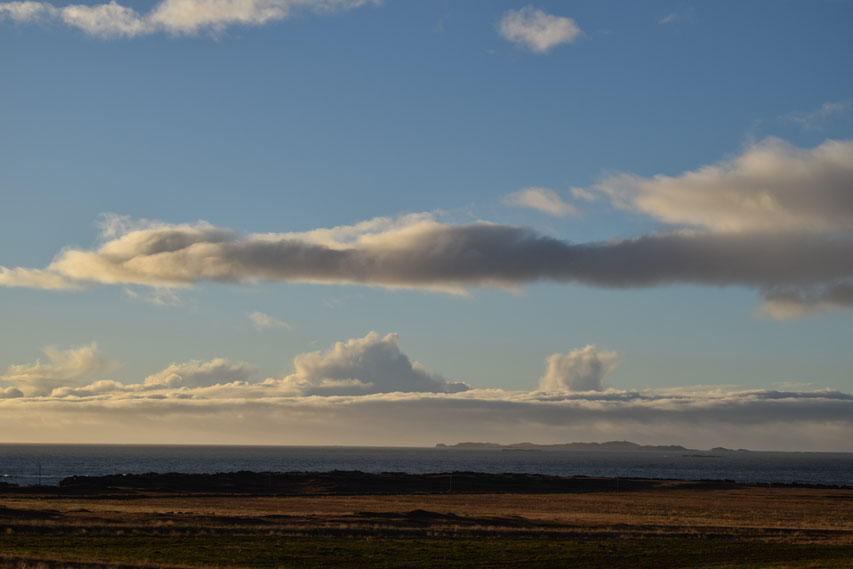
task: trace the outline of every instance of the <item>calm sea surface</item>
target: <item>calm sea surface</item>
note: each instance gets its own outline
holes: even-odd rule
[[[258,471],[308,471],[357,470],[376,473],[387,472],[425,473],[463,471],[494,473],[506,472],[617,477],[669,478],[690,480],[722,479],[746,482],[804,483],[853,486],[853,453],[788,453],[766,452],[735,453],[580,451],[509,452],[498,450],[445,449],[427,448],[240,446],[83,445],[54,445],[0,444],[0,481],[26,485],[37,484],[40,466],[42,484],[54,485],[67,476],[157,472],[210,473],[245,470]]]

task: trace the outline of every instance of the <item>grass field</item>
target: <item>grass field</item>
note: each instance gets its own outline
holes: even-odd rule
[[[658,487],[630,492],[605,491],[552,494],[420,494],[301,496],[230,495],[142,492],[78,495],[0,492],[0,569],[117,568],[119,563],[135,567],[336,567],[353,568],[488,567],[657,568],[673,567],[734,568],[853,568],[853,491],[836,489],[743,487],[716,489],[661,483]]]

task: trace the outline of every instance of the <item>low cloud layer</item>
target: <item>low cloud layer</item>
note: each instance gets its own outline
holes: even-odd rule
[[[400,351],[396,335],[371,334],[337,344],[327,351],[303,354],[294,358],[294,372],[286,377],[254,380],[254,366],[221,358],[172,364],[138,383],[126,384],[106,378],[83,385],[83,378],[104,369],[87,363],[104,357],[88,355],[84,347],[55,353],[49,364],[13,365],[0,381],[0,433],[14,433],[16,442],[158,442],[172,440],[188,443],[432,445],[440,441],[487,440],[502,442],[628,439],[648,443],[669,443],[706,448],[716,445],[795,450],[853,450],[853,395],[832,391],[733,390],[729,388],[673,388],[643,391],[608,388],[604,381],[615,364],[616,355],[589,347],[550,357],[541,390],[521,391],[470,388],[465,383],[453,383],[428,372]],[[17,387],[3,383],[33,377],[52,377],[51,390],[25,393]],[[551,384],[569,389],[550,389]]]
[[[581,28],[570,18],[553,15],[531,6],[527,6],[517,10],[508,10],[503,14],[498,27],[501,36],[522,48],[538,54],[545,54],[558,45],[571,43],[583,35]]]
[[[534,187],[529,187],[511,193],[504,198],[503,203],[510,206],[533,209],[552,216],[565,218],[574,215],[578,213],[575,207],[570,204],[565,202],[556,192],[548,188]]]
[[[49,2],[29,1],[0,2],[0,20],[7,19],[19,23],[58,22],[81,30],[87,34],[104,38],[133,37],[163,32],[175,35],[187,35],[205,31],[218,32],[232,26],[256,26],[288,18],[295,12],[302,10],[325,13],[349,9],[376,2],[376,0],[162,0],[154,5],[150,11],[143,13],[112,0],[108,3],[92,4],[71,4],[59,6]]]
[[[97,344],[93,343],[89,345],[66,349],[49,346],[42,350],[48,361],[37,360],[34,364],[14,364],[9,366],[5,373],[0,378],[0,385],[5,397],[13,397],[17,394],[31,396],[47,395],[56,387],[81,384],[113,371],[116,365],[98,351]],[[7,384],[5,388],[3,382]]]
[[[588,345],[581,349],[574,350],[566,354],[554,354],[546,359],[547,367],[545,375],[540,379],[539,390],[549,392],[600,391],[605,388],[605,381],[617,366],[619,359],[615,352],[607,351],[599,351],[594,345]]]

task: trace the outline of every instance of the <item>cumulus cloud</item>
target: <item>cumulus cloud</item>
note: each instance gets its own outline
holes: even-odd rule
[[[218,32],[235,25],[255,26],[289,18],[296,10],[307,10],[324,13],[355,8],[378,0],[161,0],[146,14],[112,0],[108,3],[94,4],[72,4],[60,7],[48,2],[30,1],[0,2],[0,20],[7,19],[21,23],[51,20],[60,22],[79,29],[90,35],[105,38],[123,37],[127,38],[161,32],[177,35],[187,35],[205,31]]]
[[[801,149],[777,138],[769,138],[748,148],[736,158],[673,176],[659,174],[652,177],[643,177],[631,174],[621,174],[605,178],[593,188],[608,196],[616,207],[646,214],[667,223],[687,225],[721,231],[830,231],[850,234],[853,227],[853,141],[828,140],[816,148]]]
[[[256,311],[248,314],[247,316],[255,328],[260,331],[265,329],[276,328],[288,328],[292,327],[288,323],[273,317],[263,312]]]
[[[399,348],[397,334],[391,334],[381,337],[375,332],[370,332],[365,337],[337,343],[330,351],[307,353],[296,356],[293,361],[295,372],[280,381],[286,389],[306,395],[315,394],[360,394],[394,392],[418,392],[453,393],[471,389],[467,384],[448,381],[425,370],[423,366],[410,360]]]
[[[515,207],[534,209],[546,214],[558,217],[569,217],[578,213],[575,207],[567,203],[554,191],[548,188],[536,187],[528,187],[511,193],[504,198],[503,203]]]
[[[500,35],[510,42],[535,53],[544,54],[548,52],[557,45],[572,43],[584,33],[573,19],[549,14],[532,6],[527,6],[517,10],[508,10],[503,14],[498,27]]]
[[[617,366],[619,359],[617,353],[610,351],[599,351],[594,345],[588,345],[581,349],[573,350],[567,354],[553,354],[546,359],[547,366],[546,373],[540,380],[539,389],[546,392],[599,391],[604,389],[605,380]]]
[[[147,377],[144,381],[144,385],[149,388],[154,387],[204,387],[236,381],[245,381],[257,371],[255,367],[243,362],[233,363],[223,358],[216,358],[206,362],[197,360],[181,363],[174,363],[157,373]]]
[[[5,374],[0,377],[0,381],[13,383],[15,388],[7,393],[21,392],[27,396],[47,395],[54,387],[77,385],[109,372],[115,368],[115,364],[99,353],[96,342],[88,345],[64,350],[50,346],[42,350],[49,360],[46,364],[39,359],[33,364],[14,364],[9,366]]]

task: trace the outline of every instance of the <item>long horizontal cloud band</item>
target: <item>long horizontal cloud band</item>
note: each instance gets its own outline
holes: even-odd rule
[[[573,244],[536,233],[530,229],[486,223],[448,225],[421,218],[381,231],[363,233],[348,241],[320,239],[313,233],[239,236],[232,232],[203,223],[191,225],[159,225],[133,230],[103,243],[97,250],[67,249],[44,270],[0,267],[1,285],[52,288],[76,287],[87,282],[165,287],[189,285],[204,280],[224,282],[269,281],[289,282],[354,283],[392,287],[434,288],[461,291],[467,285],[514,286],[536,281],[576,282],[607,287],[640,287],[671,283],[755,286],[769,291],[791,289],[801,294],[817,294],[828,286],[843,303],[843,291],[853,276],[853,240],[839,235],[807,234],[683,232],[585,244]],[[351,228],[334,228],[338,233]]]

